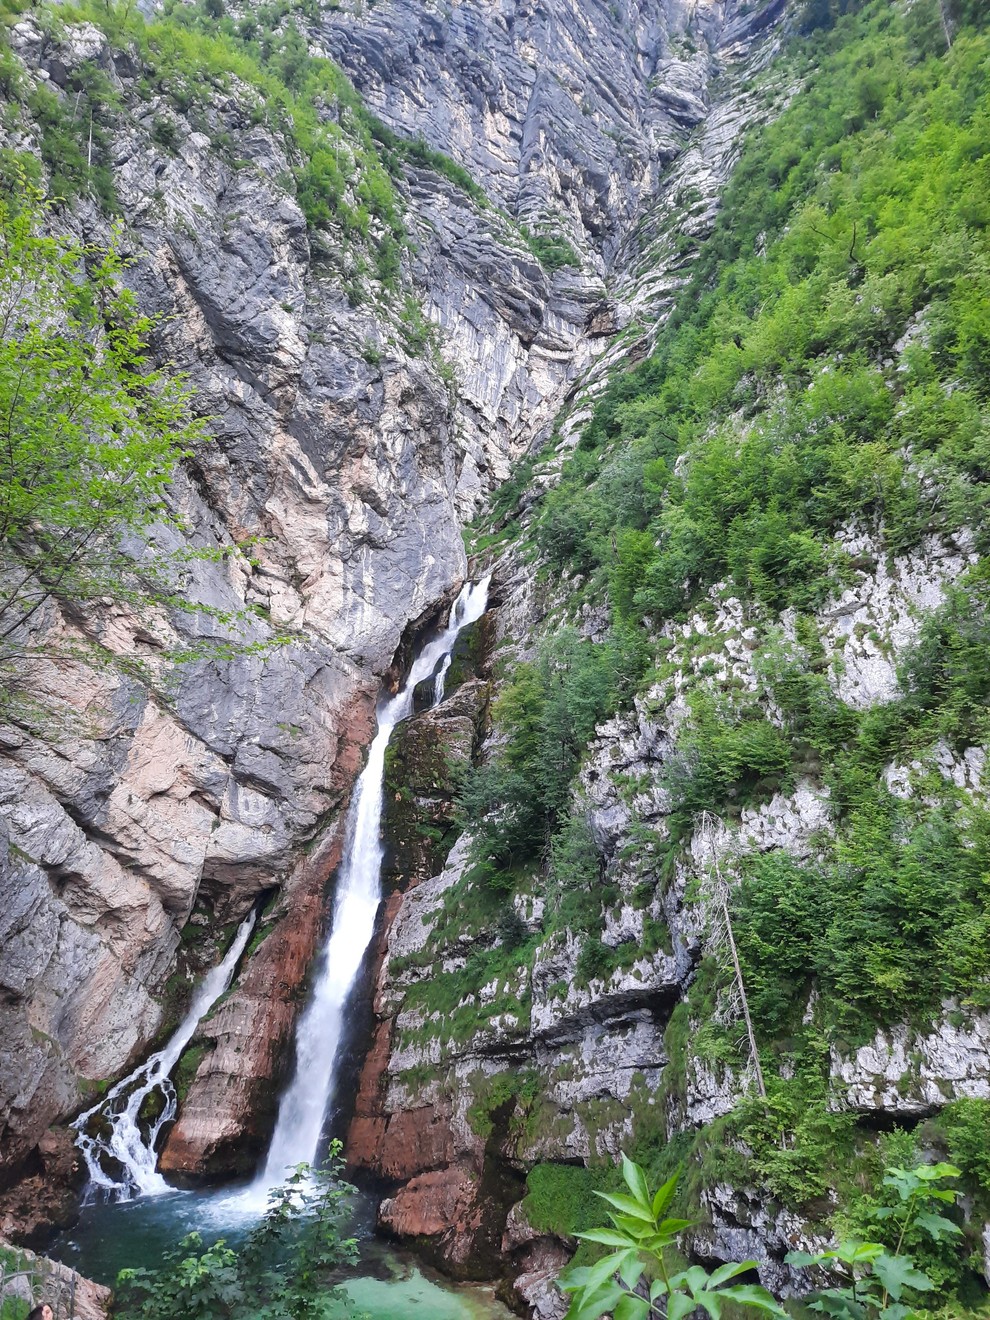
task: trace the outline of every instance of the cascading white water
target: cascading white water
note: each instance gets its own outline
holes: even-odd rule
[[[477,584],[466,584],[455,602],[447,628],[420,651],[401,690],[380,706],[377,732],[370,748],[368,762],[358,780],[347,824],[344,859],[338,882],[330,933],[312,997],[298,1024],[296,1036],[296,1070],[292,1081],[281,1100],[273,1139],[259,1184],[269,1188],[282,1180],[287,1170],[301,1163],[315,1162],[324,1120],[333,1098],[335,1071],[349,993],[357,977],[373,933],[381,895],[382,842],[381,837],[385,752],[394,727],[411,713],[415,687],[440,667],[434,682],[434,703],[442,699],[444,678],[458,633],[481,617],[486,609],[489,577]]]
[[[165,1047],[111,1089],[99,1103],[81,1115],[73,1125],[77,1133],[76,1143],[84,1157],[90,1178],[85,1197],[89,1200],[101,1195],[109,1200],[129,1200],[138,1195],[158,1195],[172,1190],[157,1170],[156,1141],[164,1125],[176,1117],[177,1099],[170,1075],[202,1018],[229,985],[254,926],[256,914],[253,910],[242,922],[223,960],[206,975],[194,994],[184,1019]],[[163,1108],[143,1134],[138,1116],[145,1099],[157,1089],[163,1094]],[[100,1114],[100,1130],[92,1133],[86,1130],[95,1115]],[[111,1172],[119,1164],[121,1173]]]

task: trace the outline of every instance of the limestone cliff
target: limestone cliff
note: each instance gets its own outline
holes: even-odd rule
[[[8,32],[19,88],[4,123],[5,146],[48,156],[36,88],[72,113],[95,71],[106,80],[106,162],[142,307],[163,316],[157,353],[187,374],[211,438],[186,464],[172,495],[190,545],[218,553],[192,562],[184,586],[191,599],[250,614],[243,653],[172,667],[133,611],[110,603],[99,612],[53,602],[33,632],[49,649],[27,665],[2,727],[4,1040],[0,1151],[7,1180],[26,1166],[44,1132],[142,1054],[182,997],[183,977],[172,977],[182,936],[191,973],[214,955],[221,936],[263,892],[279,890],[265,920],[275,925],[206,1033],[214,1047],[202,1064],[165,1157],[169,1167],[216,1170],[249,1164],[280,1072],[299,990],[319,931],[344,802],[369,735],[370,701],[408,626],[444,600],[466,572],[459,525],[554,419],[569,391],[627,313],[610,290],[637,287],[629,254],[648,251],[649,227],[633,242],[632,225],[656,206],[689,138],[705,164],[712,202],[759,97],[734,101],[747,61],[765,61],[783,7],[728,3],[585,6],[562,1],[546,9],[461,5],[442,13],[425,4],[296,14],[313,52],[334,55],[387,126],[460,160],[494,206],[414,155],[395,169],[408,234],[397,294],[386,289],[339,228],[314,233],[289,185],[299,150],[248,79],[211,75],[178,96],[152,53],[91,23],[64,23],[46,12],[22,18]],[[58,222],[99,243],[109,231],[100,203],[84,191],[58,212]],[[211,626],[184,612],[162,623],[179,648]],[[567,239],[574,257],[541,265],[541,239]],[[707,127],[735,105],[732,133],[706,137]],[[428,318],[425,334],[408,317],[417,302]]]

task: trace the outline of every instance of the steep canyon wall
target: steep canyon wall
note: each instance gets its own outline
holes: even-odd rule
[[[216,553],[190,562],[184,587],[190,598],[249,616],[239,653],[172,666],[133,609],[107,601],[94,609],[54,600],[34,623],[33,640],[45,646],[26,663],[0,732],[4,856],[0,970],[4,1045],[0,1078],[0,1158],[7,1183],[39,1169],[48,1133],[143,1054],[177,1011],[190,975],[210,961],[250,903],[277,890],[238,984],[203,1031],[207,1049],[166,1150],[164,1168],[216,1173],[249,1166],[263,1137],[302,985],[321,928],[344,807],[370,733],[373,698],[407,627],[448,597],[467,571],[460,526],[554,419],[635,298],[653,307],[628,254],[648,251],[650,224],[631,240],[638,219],[655,214],[689,143],[709,183],[693,222],[703,225],[760,97],[737,91],[748,68],[767,62],[783,7],[711,3],[568,4],[547,5],[380,5],[297,16],[313,53],[333,56],[386,125],[462,162],[491,205],[414,156],[396,180],[409,236],[397,293],[385,289],[338,228],[314,234],[288,184],[298,153],[248,80],[208,77],[192,98],[149,76],[149,54],[89,23],[28,14],[9,29],[20,89],[4,122],[4,146],[30,152],[45,147],[29,93],[42,87],[69,110],[82,78],[98,69],[111,89],[108,165],[141,307],[162,317],[156,353],[187,374],[210,435],[176,480],[172,499],[191,546]],[[106,242],[110,221],[85,191],[54,213],[54,222],[92,242]],[[574,264],[544,266],[520,225],[570,244]],[[158,621],[179,647],[213,630],[205,616],[183,613]],[[410,329],[409,299],[422,305],[429,333]],[[161,531],[159,547],[182,548],[174,531]]]

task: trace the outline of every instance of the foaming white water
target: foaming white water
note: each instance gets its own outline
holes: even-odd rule
[[[75,1121],[76,1143],[85,1158],[89,1176],[86,1200],[102,1195],[109,1200],[129,1200],[138,1195],[159,1195],[173,1190],[157,1171],[156,1141],[164,1125],[176,1117],[177,1099],[170,1075],[203,1016],[228,987],[255,924],[254,910],[243,920],[223,960],[206,975],[194,994],[185,1017],[165,1047],[111,1089],[103,1098]],[[143,1134],[138,1115],[146,1098],[157,1089],[163,1096],[163,1108]],[[85,1130],[96,1114],[100,1116],[99,1131],[93,1134]],[[122,1173],[113,1171],[119,1163]]]
[[[421,650],[402,689],[379,708],[377,732],[370,748],[368,761],[356,785],[347,825],[344,859],[338,880],[331,929],[311,999],[298,1024],[296,1035],[296,1070],[292,1081],[283,1095],[265,1167],[258,1180],[256,1193],[280,1182],[289,1168],[315,1160],[326,1113],[333,1098],[336,1064],[344,1023],[348,997],[374,932],[376,916],[381,897],[381,823],[384,795],[384,768],[386,748],[395,726],[411,713],[415,687],[442,665],[434,683],[434,701],[443,696],[443,680],[458,633],[486,611],[489,577],[477,584],[465,584],[455,603],[446,630]]]

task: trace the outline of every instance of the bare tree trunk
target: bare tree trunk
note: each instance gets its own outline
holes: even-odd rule
[[[726,898],[723,896],[722,901],[723,911],[736,980],[740,995],[749,1044],[751,1058],[755,1073],[759,1092],[762,1099],[766,1100],[767,1096],[744,983]]]
[[[751,1060],[760,1096],[765,1101],[767,1097],[747,996],[728,905],[728,887],[722,876],[718,848],[715,839],[716,818],[706,811],[702,817],[702,827],[710,832],[717,886],[717,898],[725,925],[737,989],[739,994],[747,1035]]]

